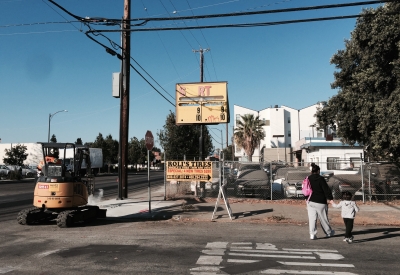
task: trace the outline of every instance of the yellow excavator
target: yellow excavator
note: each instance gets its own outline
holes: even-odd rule
[[[33,207],[26,209],[20,211],[17,217],[18,224],[27,225],[35,224],[46,221],[55,220],[58,226],[62,228],[73,226],[73,224],[106,217],[106,210],[92,205],[88,205],[88,196],[94,193],[95,179],[91,172],[90,159],[90,152],[88,147],[71,143],[41,143],[43,155],[43,159],[38,166],[40,173],[37,180],[34,192]],[[68,150],[72,150],[73,158],[73,165],[68,166],[63,163],[62,159],[66,159],[66,154],[72,152]],[[86,169],[81,169],[83,160],[86,162]],[[65,155],[59,157],[60,151]]]

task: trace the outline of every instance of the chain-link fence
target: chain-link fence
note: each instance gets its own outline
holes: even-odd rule
[[[311,163],[267,162],[269,163],[214,161],[212,167],[212,179],[206,183],[197,181],[187,182],[172,181],[167,183],[167,197],[173,197],[191,194],[200,197],[218,197],[220,183],[225,189],[228,198],[254,198],[270,200],[297,199],[304,199],[301,189],[303,179],[310,174]],[[321,174],[325,179],[332,193],[333,199],[341,199],[344,191],[352,192],[354,200],[365,200],[387,201],[400,199],[400,163],[368,163],[352,160],[336,160],[332,162],[315,162],[321,169]]]

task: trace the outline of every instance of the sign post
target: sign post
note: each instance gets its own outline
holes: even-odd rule
[[[145,135],[145,142],[147,150],[147,159],[148,177],[148,188],[149,206],[149,212],[151,215],[151,196],[150,177],[150,151],[153,149],[154,145],[154,138],[152,132],[148,130]]]

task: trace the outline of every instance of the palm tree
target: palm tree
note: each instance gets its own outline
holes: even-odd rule
[[[242,147],[245,151],[248,158],[250,162],[254,153],[255,149],[259,147],[261,141],[265,136],[264,130],[262,129],[263,123],[259,118],[259,116],[256,117],[252,114],[244,114],[246,115],[241,115],[241,119],[237,121],[237,128],[235,128],[234,136],[235,142],[240,150]]]

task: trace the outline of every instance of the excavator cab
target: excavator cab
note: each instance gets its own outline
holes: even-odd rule
[[[17,221],[21,224],[30,224],[37,223],[43,220],[49,220],[56,219],[58,227],[67,227],[77,222],[82,222],[88,219],[97,218],[105,218],[105,211],[96,206],[87,205],[89,196],[94,193],[95,181],[94,177],[91,173],[90,158],[90,152],[88,147],[71,143],[41,143],[44,158],[38,166],[41,171],[36,184],[34,192],[33,208],[22,210],[18,215]],[[68,166],[64,164],[63,160],[67,159],[67,155],[73,155],[73,165]],[[86,163],[86,169],[81,169],[84,160]]]

